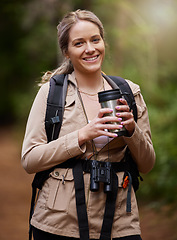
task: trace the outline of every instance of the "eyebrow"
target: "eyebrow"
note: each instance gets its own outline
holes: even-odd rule
[[[85,38],[77,38],[72,41],[72,42],[79,41],[83,40]]]

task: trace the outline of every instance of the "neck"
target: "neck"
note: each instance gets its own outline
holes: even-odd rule
[[[80,89],[90,91],[94,91],[98,89],[102,84],[102,78],[101,71],[98,71],[100,72],[88,74],[83,73],[85,74],[75,72],[75,76],[77,81],[78,87]]]

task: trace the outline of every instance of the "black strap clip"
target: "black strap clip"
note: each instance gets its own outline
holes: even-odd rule
[[[54,116],[56,117],[52,117],[50,120],[50,124],[54,125],[55,124],[60,122],[59,116]]]
[[[48,127],[52,125],[52,127],[55,123],[56,124],[60,122],[60,120],[59,116],[55,116],[51,118],[50,119],[50,120],[45,122],[46,126]]]

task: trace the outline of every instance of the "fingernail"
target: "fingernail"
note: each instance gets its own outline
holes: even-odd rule
[[[116,106],[117,111],[119,109],[121,108],[118,106]]]
[[[122,118],[118,118],[118,121],[122,121]]]

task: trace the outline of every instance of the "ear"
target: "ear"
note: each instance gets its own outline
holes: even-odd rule
[[[67,50],[66,52],[65,50],[64,55],[68,60],[70,58]]]

